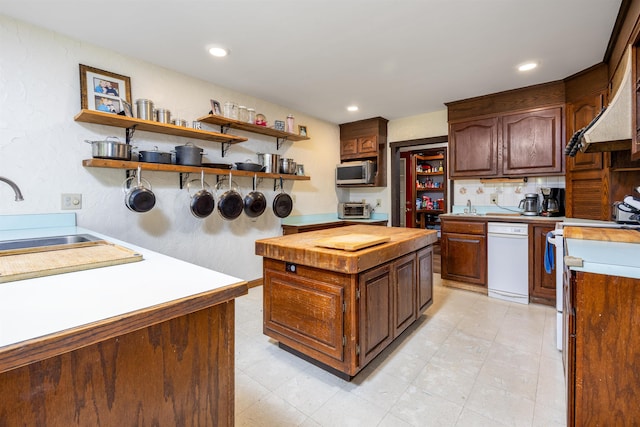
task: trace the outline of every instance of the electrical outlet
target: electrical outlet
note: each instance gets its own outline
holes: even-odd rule
[[[498,194],[496,193],[491,193],[490,196],[490,203],[498,205]]]
[[[61,196],[61,210],[77,210],[82,208],[82,194],[74,193],[62,193]]]

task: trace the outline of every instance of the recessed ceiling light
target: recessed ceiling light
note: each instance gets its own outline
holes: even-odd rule
[[[224,57],[228,55],[229,51],[226,49],[219,47],[213,47],[209,49],[209,53],[214,56],[217,57]]]
[[[528,71],[533,69],[537,67],[538,64],[534,62],[529,62],[527,63],[521,64],[518,68],[519,71]]]
[[[347,109],[348,111],[353,112],[358,111],[358,106],[354,105],[350,105],[352,106],[348,106]]]

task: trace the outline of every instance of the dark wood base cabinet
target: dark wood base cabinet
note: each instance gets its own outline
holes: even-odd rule
[[[441,246],[442,255],[441,260],[441,275],[443,279],[464,282],[486,288],[487,284],[487,221],[468,221],[452,220],[448,218],[445,220],[441,219],[442,223]]]
[[[234,302],[230,301],[169,320],[17,368],[0,373],[0,426],[234,426]],[[115,329],[127,324],[125,318],[113,325]]]
[[[432,304],[433,256],[432,245],[357,274],[348,274],[297,264],[293,270],[291,264],[284,261],[265,258],[263,262],[264,272],[264,333],[280,342],[281,347],[298,355],[347,380],[351,379],[418,318],[421,312]]]
[[[529,301],[533,303],[538,303],[553,306],[555,306],[556,296],[556,288],[555,265],[550,274],[545,271],[545,250],[547,237],[547,233],[553,230],[556,226],[551,226],[535,224],[529,224]]]
[[[571,271],[569,281],[565,285],[564,328],[564,343],[565,371],[567,379],[568,426],[615,426],[636,425],[640,419],[640,336],[640,280],[613,276]]]

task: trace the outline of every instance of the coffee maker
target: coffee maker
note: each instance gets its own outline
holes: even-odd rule
[[[565,188],[556,188],[542,187],[541,192],[543,197],[540,215],[553,217],[560,216],[564,216],[565,212]]]

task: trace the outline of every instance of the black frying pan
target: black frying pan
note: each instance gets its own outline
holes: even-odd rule
[[[280,218],[284,218],[290,215],[293,208],[293,203],[292,199],[288,194],[284,192],[283,181],[282,177],[280,177],[280,182],[281,192],[276,195],[273,201],[273,210],[275,215]]]
[[[244,211],[246,215],[252,218],[256,218],[263,214],[266,208],[267,204],[266,198],[262,192],[256,191],[256,182],[258,176],[254,175],[253,182],[253,191],[247,194],[244,199]]]
[[[229,189],[219,198],[218,205],[218,212],[225,220],[233,220],[237,218],[242,214],[244,206],[244,202],[240,193],[233,187],[233,183],[231,179],[231,172],[229,178]],[[220,181],[219,184],[224,181]]]
[[[194,194],[191,200],[190,207],[191,213],[198,218],[204,218],[210,215],[213,211],[215,207],[215,202],[213,194],[207,189],[208,185],[204,180],[204,171],[201,171],[201,189]],[[190,182],[186,185],[189,189]],[[191,182],[197,181],[196,179]]]
[[[151,190],[151,185],[148,181],[141,178],[141,168],[139,165],[136,175],[126,179],[123,185],[123,190],[125,193],[125,204],[128,209],[134,212],[143,213],[150,211],[155,205],[156,199],[154,194]],[[131,181],[137,178],[137,184],[135,187],[131,187]],[[143,180],[147,186],[143,185],[142,182]]]

